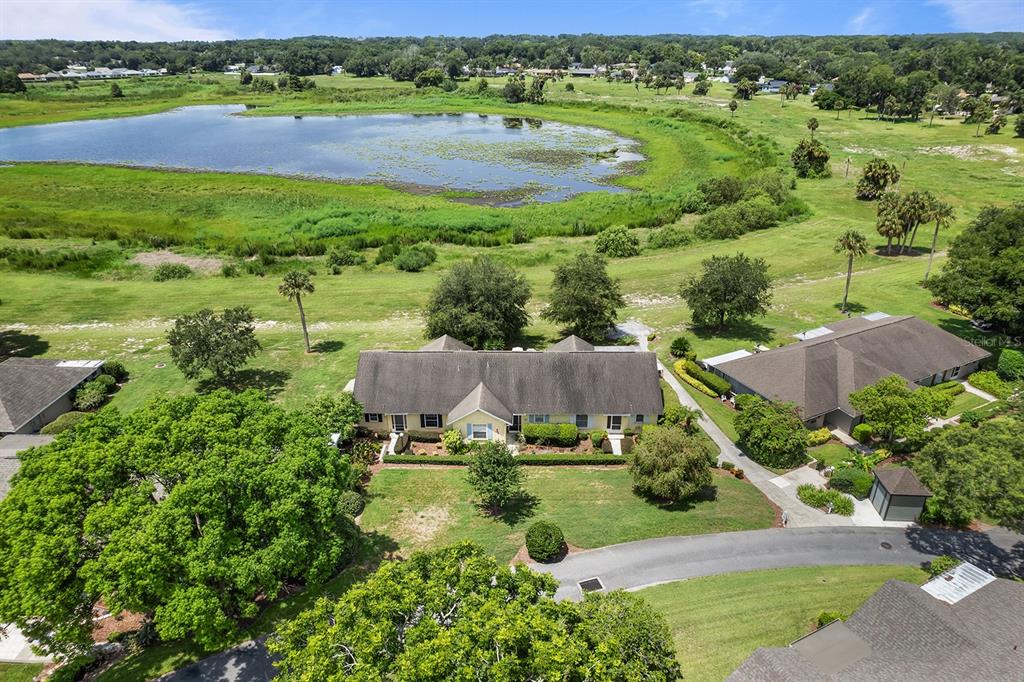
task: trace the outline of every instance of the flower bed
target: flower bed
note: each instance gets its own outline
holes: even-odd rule
[[[579,465],[621,465],[627,463],[627,458],[619,455],[599,454],[595,453],[583,455],[577,455],[557,453],[542,453],[538,454],[520,454],[515,459],[523,466]],[[473,455],[459,456],[437,455],[433,456],[415,455],[388,455],[384,457],[384,464],[456,465],[467,465],[471,459]]]

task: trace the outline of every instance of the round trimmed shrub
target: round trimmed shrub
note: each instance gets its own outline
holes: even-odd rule
[[[558,526],[549,522],[541,521],[533,524],[528,528],[526,535],[526,544],[529,556],[536,561],[547,562],[556,559],[562,552],[565,546],[564,535]]]
[[[109,375],[119,382],[128,377],[128,372],[123,363],[118,360],[107,360],[102,367],[101,372],[105,375]]]
[[[861,443],[867,443],[871,438],[873,434],[873,428],[870,424],[864,423],[860,423],[853,427],[851,434],[852,437]]]
[[[833,489],[848,493],[859,499],[865,499],[869,494],[874,478],[871,474],[861,469],[848,467],[837,469],[829,480],[828,486]]]
[[[339,496],[338,505],[339,510],[353,518],[357,516],[363,511],[365,502],[362,496],[358,492],[352,491],[345,491]]]

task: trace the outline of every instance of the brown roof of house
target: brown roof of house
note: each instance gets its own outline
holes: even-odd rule
[[[889,580],[844,623],[845,644],[832,635],[822,643],[843,648],[841,667],[819,660],[815,653],[816,639],[830,630],[832,626],[818,631],[785,648],[759,648],[728,678],[728,682],[850,682],[866,680],[975,680],[1019,682],[1024,676],[1024,584],[999,578],[951,605],[933,597],[919,587],[905,582]]]
[[[875,476],[891,495],[896,495],[926,497],[932,496],[932,492],[922,483],[911,469],[904,467],[894,467],[890,468],[879,468],[874,471]]]
[[[482,383],[499,403],[513,414],[659,414],[664,410],[655,353],[633,352],[431,351],[365,351],[360,353],[353,394],[367,411],[391,414],[416,413],[449,413]]]
[[[806,419],[838,409],[853,415],[858,413],[848,402],[848,394],[890,375],[899,375],[911,384],[952,368],[969,364],[989,356],[988,352],[952,334],[911,316],[868,320],[860,317],[829,324],[832,333],[720,364],[716,368],[729,378],[766,397],[796,403]]]
[[[68,361],[13,357],[0,364],[0,433],[9,433],[19,430],[44,410],[94,374],[101,363],[97,361],[83,363]]]

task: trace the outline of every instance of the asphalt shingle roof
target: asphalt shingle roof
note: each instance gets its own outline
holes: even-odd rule
[[[806,419],[840,409],[852,415],[859,414],[848,402],[848,394],[890,375],[899,375],[911,384],[957,366],[963,366],[989,356],[988,352],[952,334],[911,316],[869,320],[862,318],[844,320],[828,325],[832,333],[720,364],[716,368],[728,377],[769,398],[795,403]]]
[[[918,478],[911,469],[904,467],[895,467],[891,468],[879,468],[874,471],[875,475],[885,488],[892,495],[919,496],[930,497],[932,493]]]
[[[33,419],[37,415],[88,378],[96,371],[97,363],[79,363],[55,360],[14,357],[0,363],[0,433],[10,433],[18,430]]]
[[[353,394],[366,411],[391,414],[430,413],[449,414],[482,382],[505,409],[518,414],[659,414],[664,410],[655,353],[649,352],[428,351],[365,351],[360,353]]]
[[[957,680],[984,680],[988,682],[1020,682],[1024,675],[1024,584],[998,578],[952,605],[938,600],[919,587],[905,582],[889,580],[842,625],[858,643],[842,668],[825,670],[814,661],[815,633],[786,648],[759,648],[728,678],[728,682],[799,682],[814,680],[829,682],[891,682]]]

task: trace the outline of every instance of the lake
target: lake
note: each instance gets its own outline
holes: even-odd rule
[[[525,200],[549,202],[592,191],[625,191],[607,182],[640,159],[638,143],[607,130],[536,119],[477,114],[387,114],[331,116],[239,116],[245,105],[190,106],[160,114],[101,120],[78,121],[0,129],[0,161],[56,161],[243,173],[256,173],[385,184],[426,192],[451,191],[465,199],[512,206]]]

